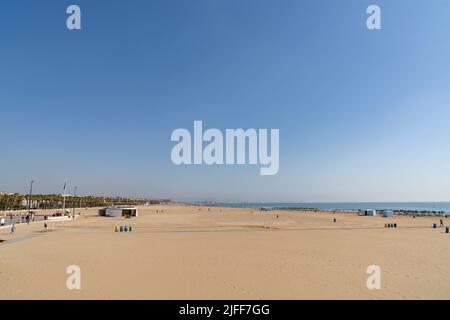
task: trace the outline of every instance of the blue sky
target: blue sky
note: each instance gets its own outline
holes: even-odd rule
[[[3,3],[0,10],[0,131],[2,138],[0,161],[0,190],[26,192],[30,179],[36,179],[35,190],[41,193],[58,193],[67,177],[70,191],[76,184],[82,194],[166,197],[180,200],[277,201],[450,201],[450,2],[446,1],[285,0],[99,1],[45,1],[17,0]],[[280,172],[274,176],[260,176],[258,166],[174,166],[170,159],[172,129],[192,128],[194,120],[202,120],[205,128],[280,128]],[[65,25],[66,7],[71,4],[80,5],[82,13],[82,31],[68,31]],[[370,31],[366,28],[366,7],[377,3],[382,9],[382,30]]]

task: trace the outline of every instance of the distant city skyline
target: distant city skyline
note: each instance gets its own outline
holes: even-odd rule
[[[212,200],[219,201],[396,202],[450,201],[450,43],[448,39],[450,2],[417,0],[378,1],[354,0],[335,1],[293,0],[162,1],[48,1],[16,0],[3,4],[0,13],[0,38],[2,42],[0,65],[0,132],[2,139],[0,158],[0,191],[27,193],[32,179],[34,193],[61,193],[66,178],[68,193],[76,186],[80,195],[95,195],[164,198],[181,201]],[[216,128],[224,132],[228,128],[279,128],[279,171],[274,176],[261,176],[255,165],[178,166],[171,162],[171,133],[178,128],[191,128],[194,121],[202,121],[205,129]],[[68,30],[66,26],[67,8],[71,3],[81,7],[82,30]],[[368,30],[366,9],[371,3],[381,7],[382,30]]]

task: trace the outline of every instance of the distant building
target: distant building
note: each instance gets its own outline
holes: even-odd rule
[[[0,191],[0,196],[8,195],[9,196],[14,195],[14,193],[8,192],[4,192]]]

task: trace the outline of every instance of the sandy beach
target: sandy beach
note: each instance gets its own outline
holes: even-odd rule
[[[432,223],[439,223],[439,218],[398,216],[393,218],[361,217],[354,213],[279,211],[262,212],[255,209],[169,205],[139,208],[139,217],[131,219],[103,217],[97,216],[97,209],[80,209],[81,215],[76,221],[49,222],[49,232],[43,232],[43,222],[18,225],[16,233],[11,235],[9,229],[0,229],[0,299],[450,299],[450,274],[447,269],[450,264],[450,234],[446,234],[443,228],[432,229]],[[381,267],[381,290],[369,290],[365,284],[369,275],[365,272],[370,264]],[[81,267],[81,290],[68,290],[66,269],[70,264]],[[114,233],[115,225],[131,225],[134,231],[125,233]],[[397,228],[389,229],[384,227],[384,223],[397,223]],[[450,225],[450,219],[444,219],[444,225]]]

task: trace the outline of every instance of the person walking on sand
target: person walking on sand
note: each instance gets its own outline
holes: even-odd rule
[[[16,229],[15,223],[14,222],[11,228],[11,234],[14,234]]]
[[[440,219],[440,227],[443,227],[444,226],[443,221],[444,220]]]
[[[47,232],[48,227],[47,223],[44,223],[44,231]]]

